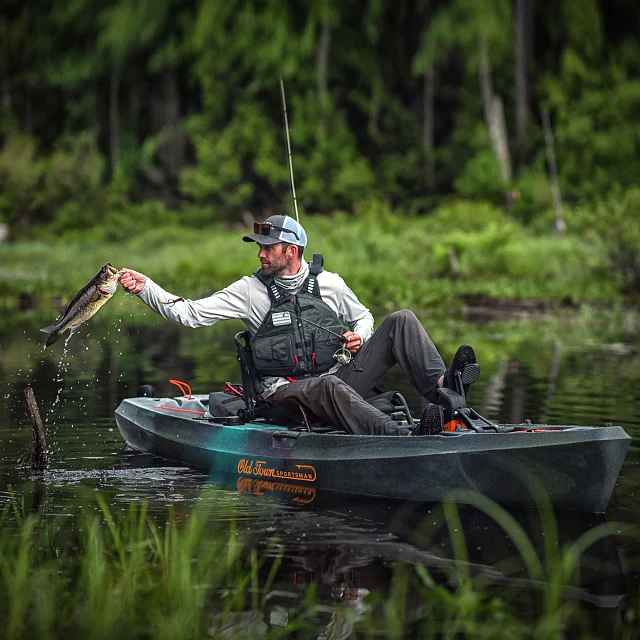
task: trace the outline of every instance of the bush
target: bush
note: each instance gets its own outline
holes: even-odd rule
[[[470,159],[465,166],[459,178],[455,180],[455,187],[457,192],[464,196],[484,198],[499,202],[504,199],[506,186],[501,176],[499,163],[493,151],[487,149],[479,152]]]
[[[525,224],[537,223],[539,218],[547,219],[547,213],[553,209],[551,186],[543,166],[531,167],[522,170],[515,183],[512,192],[513,198],[510,213],[520,221]],[[552,219],[544,229],[547,233],[551,228]]]
[[[85,228],[99,221],[105,209],[103,179],[105,161],[99,151],[94,136],[87,131],[76,135],[63,135],[56,144],[50,157],[39,157],[35,140],[27,136],[15,134],[9,136],[0,152],[0,218],[8,223],[22,235],[34,224],[52,223],[50,231],[55,237],[68,230]]]
[[[234,119],[221,131],[212,133],[209,125],[200,118],[193,118],[187,125],[196,153],[197,161],[196,166],[187,168],[181,172],[179,181],[181,193],[200,205],[215,202],[225,206],[231,213],[245,208],[253,196],[257,182],[264,186],[270,185],[285,193],[288,174],[278,135],[270,121],[256,104],[239,104]]]
[[[43,162],[36,159],[37,149],[37,143],[33,138],[20,134],[10,134],[0,152],[0,220],[4,221],[14,228],[25,229],[33,221],[34,217],[40,206],[40,189],[44,168]]]
[[[457,200],[450,203],[440,206],[433,215],[428,218],[427,225],[432,232],[452,232],[457,231],[462,232],[481,231],[490,227],[513,227],[517,225],[499,208],[490,203],[481,201]]]
[[[608,254],[614,276],[616,277],[623,292],[635,298],[640,296],[640,188],[634,187],[623,193],[617,193],[597,202],[594,206],[584,206],[568,213],[569,219],[569,228],[583,234],[588,240],[603,247]]]
[[[86,214],[101,208],[103,197],[103,184],[105,161],[98,149],[96,139],[90,132],[86,131],[76,135],[65,135],[58,139],[53,152],[47,162],[44,177],[44,191],[43,198],[45,207],[50,211],[71,202],[86,206]]]

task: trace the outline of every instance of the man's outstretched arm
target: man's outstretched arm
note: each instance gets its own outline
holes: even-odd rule
[[[154,311],[166,319],[177,324],[192,327],[210,326],[222,320],[231,319],[240,319],[244,320],[249,317],[250,295],[245,278],[240,280],[206,298],[195,300],[185,299],[166,291],[152,280],[143,274],[130,269],[124,268],[120,277],[120,281],[125,291],[136,295]]]

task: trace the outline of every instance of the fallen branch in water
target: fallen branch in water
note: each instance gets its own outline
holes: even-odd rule
[[[28,385],[25,389],[25,395],[32,419],[34,447],[32,461],[32,468],[36,471],[45,471],[48,463],[46,447],[45,431],[34,394],[33,389]]]

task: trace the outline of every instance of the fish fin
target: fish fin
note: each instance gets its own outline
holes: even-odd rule
[[[70,305],[68,303],[67,305],[63,305],[63,306],[59,308],[59,316],[61,317],[65,315]]]
[[[46,342],[45,347],[48,347],[55,343],[60,337],[60,333],[55,332],[51,334],[48,338]]]
[[[40,331],[48,334],[52,334],[57,330],[57,326],[54,322],[54,324],[48,326],[44,328],[40,329]]]

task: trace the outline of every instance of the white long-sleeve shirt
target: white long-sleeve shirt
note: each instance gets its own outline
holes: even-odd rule
[[[171,322],[194,328],[213,325],[223,320],[238,319],[244,321],[249,331],[255,334],[271,308],[271,302],[266,287],[255,277],[246,276],[206,298],[195,300],[182,300],[170,305],[160,303],[176,300],[177,296],[168,292],[147,277],[145,287],[137,296],[154,311]],[[370,311],[366,308],[338,274],[322,271],[317,279],[323,301],[332,309],[345,325],[360,336],[363,343],[370,338],[373,332],[374,320]],[[283,378],[270,377],[264,379],[266,390],[263,396],[268,397],[278,387],[288,382]],[[341,365],[336,365],[326,374],[335,372]]]

